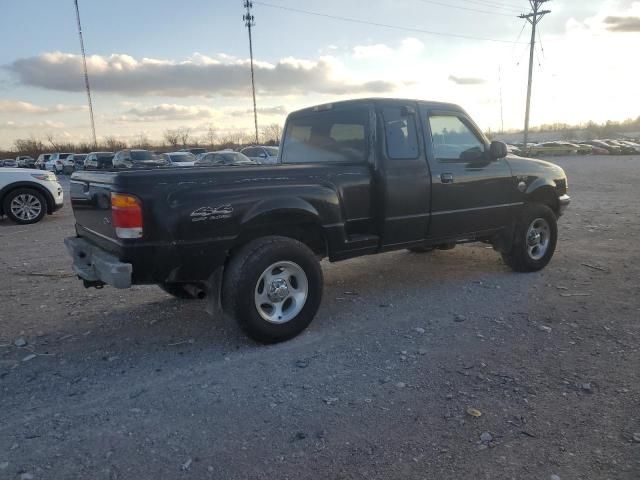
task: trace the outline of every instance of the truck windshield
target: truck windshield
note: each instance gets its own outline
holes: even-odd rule
[[[364,107],[342,111],[332,110],[312,113],[290,118],[287,125],[284,141],[282,159],[283,163],[315,163],[338,162],[366,162],[366,127],[368,120],[368,109]]]

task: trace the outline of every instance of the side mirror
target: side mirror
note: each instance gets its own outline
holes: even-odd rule
[[[507,156],[508,152],[507,146],[504,142],[498,141],[492,141],[489,148],[489,153],[492,159],[497,159],[502,158]]]

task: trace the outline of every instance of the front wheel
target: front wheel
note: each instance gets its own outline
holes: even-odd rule
[[[20,188],[9,193],[5,198],[3,208],[6,215],[14,222],[23,225],[37,223],[43,218],[47,210],[47,204],[43,195],[39,192],[33,189],[27,188]]]
[[[529,272],[541,270],[549,263],[555,251],[557,240],[557,220],[555,214],[549,207],[539,204],[525,205],[520,220],[516,223],[514,240],[511,251],[502,255],[504,262],[514,270],[520,272]]]
[[[322,295],[323,281],[322,271],[314,253],[303,243],[287,237],[270,236],[257,239],[242,247],[232,258],[225,272],[222,295],[223,307],[226,312],[235,318],[242,329],[250,338],[262,343],[274,343],[293,338],[304,330],[313,319],[319,307]]]

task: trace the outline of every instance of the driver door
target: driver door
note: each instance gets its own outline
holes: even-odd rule
[[[429,239],[450,239],[472,237],[476,234],[493,232],[508,225],[513,209],[519,205],[510,168],[505,158],[493,159],[488,154],[489,144],[472,120],[463,111],[439,111],[423,109],[421,113],[424,125],[432,177],[432,206]]]

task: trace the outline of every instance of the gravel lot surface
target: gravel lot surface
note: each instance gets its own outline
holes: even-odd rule
[[[307,332],[287,343],[266,347],[247,340],[230,320],[208,318],[201,301],[177,301],[152,285],[125,290],[87,290],[72,276],[62,240],[74,232],[70,206],[36,225],[23,227],[0,219],[0,478],[15,479],[438,479],[640,479],[640,255],[637,242],[640,235],[640,156],[554,158],[567,171],[573,203],[560,222],[560,239],[555,258],[543,272],[517,275],[505,267],[496,253],[480,244],[420,255],[401,251],[333,264],[323,263],[326,285],[322,308]]]

